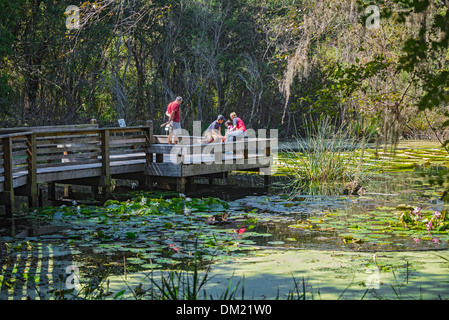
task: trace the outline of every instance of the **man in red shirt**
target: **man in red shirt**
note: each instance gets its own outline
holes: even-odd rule
[[[168,142],[170,144],[177,144],[178,142],[178,134],[179,134],[181,130],[180,117],[180,106],[183,100],[182,97],[178,96],[175,101],[171,102],[167,107],[166,116],[169,117],[169,121],[165,123],[161,126],[167,126],[169,131]],[[172,143],[172,137],[174,141]]]

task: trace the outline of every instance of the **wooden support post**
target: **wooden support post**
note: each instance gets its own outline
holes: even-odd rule
[[[270,190],[271,186],[271,167],[267,167],[263,168],[259,168],[259,175],[260,173],[264,175],[264,187]]]
[[[269,188],[271,184],[271,175],[265,175],[264,178],[264,187]]]
[[[248,159],[248,144],[246,141],[244,144],[243,155],[242,155],[244,159]]]
[[[186,184],[186,191],[192,191],[194,188],[194,176],[189,177],[185,178],[187,179]]]
[[[48,182],[48,190],[47,188],[48,195],[48,199],[50,202],[54,202],[56,199],[56,186],[55,182]]]
[[[38,205],[39,207],[43,207],[45,203],[44,197],[44,193],[42,189],[42,188],[39,187],[39,184],[38,187]]]
[[[178,192],[185,193],[186,189],[186,179],[185,177],[181,177],[176,179],[176,191]]]
[[[156,154],[156,162],[158,163],[162,163],[163,161],[163,156],[165,155],[161,154]]]
[[[224,172],[223,175],[223,179],[222,177],[224,185],[228,185],[229,179],[229,172]]]
[[[99,187],[97,186],[91,186],[91,191],[94,198],[96,199],[98,196],[99,191]]]
[[[14,197],[13,174],[13,169],[12,146],[12,137],[4,137],[3,140],[3,153],[4,165],[3,163],[4,169],[4,199],[2,199],[5,205],[5,212],[7,218],[13,218],[14,210]]]
[[[103,192],[103,196],[104,196],[108,197],[111,191],[111,183],[110,160],[110,130],[108,129],[104,129],[103,131],[102,129],[101,142],[101,152],[102,172],[102,176],[103,176],[105,180],[105,184],[102,188]]]
[[[154,127],[153,126],[153,122],[150,120],[148,120],[147,123],[148,128],[145,135],[146,139],[146,164],[147,166],[152,163],[153,163],[154,159],[153,158],[153,152],[148,150],[153,143],[153,131]],[[149,175],[145,175],[144,180],[144,186],[145,190],[148,190],[153,191],[153,178]]]
[[[266,143],[265,148],[265,156],[269,157],[271,154],[271,149],[270,140],[268,140],[264,143]]]
[[[145,175],[144,185],[144,189],[146,190],[153,191],[154,187],[153,184],[154,180],[152,176],[148,175]]]
[[[37,154],[36,137],[36,133],[33,133],[27,136],[27,147],[28,169],[28,183],[30,186],[30,194],[28,198],[28,203],[29,207],[35,207],[39,206],[39,199],[37,179]]]
[[[153,122],[151,121],[147,121],[147,124],[148,128],[145,134],[146,140],[146,163],[148,164],[153,162],[153,152],[149,152],[149,148],[153,142]]]

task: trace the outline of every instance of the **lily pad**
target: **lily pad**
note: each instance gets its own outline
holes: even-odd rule
[[[129,258],[127,258],[126,261],[132,264],[143,264],[145,261],[139,258],[131,257]]]
[[[153,263],[145,263],[147,264],[142,264],[141,267],[145,269],[158,269],[162,267],[162,265]]]
[[[284,241],[270,241],[268,242],[267,243],[267,244],[272,245],[281,245],[285,243]]]

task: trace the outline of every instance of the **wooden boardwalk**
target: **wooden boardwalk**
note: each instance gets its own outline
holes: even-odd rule
[[[142,187],[149,190],[161,183],[172,184],[177,191],[185,192],[192,186],[195,177],[209,177],[222,176],[234,170],[250,171],[258,171],[264,175],[268,184],[272,159],[271,151],[272,139],[248,138],[233,142],[205,144],[203,137],[181,136],[179,145],[169,145],[167,135],[153,135],[153,124],[150,120],[144,126],[100,128],[95,124],[76,126],[46,127],[0,129],[0,204],[5,206],[6,217],[13,217],[15,195],[28,196],[29,207],[38,207],[42,202],[40,189],[44,184],[48,189],[48,198],[55,201],[55,184],[64,184],[84,185],[99,188],[106,197],[111,190],[111,182],[113,178],[122,179],[137,180]]]

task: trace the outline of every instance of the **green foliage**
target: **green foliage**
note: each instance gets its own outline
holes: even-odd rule
[[[371,1],[358,1],[355,7],[346,5],[345,1],[253,1],[178,1],[104,1],[105,7],[90,1],[80,3],[82,28],[78,30],[66,30],[64,10],[71,2],[3,0],[0,16],[0,102],[2,106],[0,120],[4,126],[77,123],[96,118],[102,124],[115,124],[117,118],[124,117],[129,125],[149,119],[163,123],[165,106],[177,95],[185,97],[182,114],[184,127],[189,128],[192,120],[201,120],[207,124],[220,113],[227,114],[235,110],[250,127],[272,127],[281,129],[281,136],[294,133],[303,123],[303,114],[317,115],[326,113],[344,121],[364,116],[382,123],[383,115],[389,111],[396,114],[402,128],[407,128],[417,109],[432,108],[436,113],[448,98],[448,73],[446,61],[448,42],[448,9],[439,2],[423,1],[388,0],[375,2],[380,6],[383,32],[367,31],[364,25],[367,16],[362,12]],[[303,76],[292,81],[286,124],[281,124],[283,114],[279,107],[285,102],[279,88],[283,78],[295,67],[296,52],[300,52],[308,38],[308,53],[304,57]],[[428,15],[426,22],[407,28],[408,17],[418,17]],[[324,19],[322,24],[307,24],[318,19]]]
[[[447,8],[441,2],[436,5],[442,10],[438,10],[433,17],[433,21],[429,24],[423,23],[420,28],[417,37],[412,37],[405,41],[403,48],[404,54],[398,62],[398,69],[412,71],[418,69],[419,76],[423,82],[424,93],[421,97],[418,104],[420,110],[430,109],[435,108],[446,102],[447,89],[449,86],[449,70],[444,65],[435,70],[420,67],[426,64],[430,66],[435,53],[440,52],[446,53],[449,43],[449,16],[447,13]],[[424,13],[430,10],[431,2],[426,0],[424,1],[395,1],[410,9],[410,12],[402,12],[401,19],[412,11],[416,13]],[[432,36],[425,36],[430,34]]]
[[[378,75],[380,76],[380,81],[385,81],[386,76],[383,72],[392,64],[390,62],[386,61],[382,54],[375,56],[373,60],[361,65],[359,58],[355,58],[355,63],[345,67],[338,63],[334,67],[331,73],[331,79],[333,79],[333,83],[330,89],[334,92],[340,92],[343,97],[352,95],[356,90],[367,91],[366,85],[366,80]]]
[[[288,173],[292,175],[293,179],[293,188],[294,192],[298,192],[306,185],[313,183],[326,183],[348,181],[354,180],[358,173],[361,179],[368,175],[373,168],[364,165],[359,173],[358,165],[359,157],[357,156],[360,143],[358,139],[353,137],[351,129],[337,124],[329,117],[324,117],[315,124],[311,121],[306,129],[306,133],[304,137],[298,137],[296,145],[297,151],[288,151],[280,161],[285,166]]]

